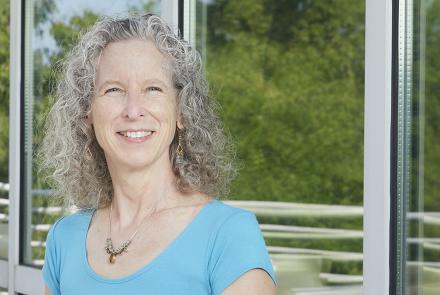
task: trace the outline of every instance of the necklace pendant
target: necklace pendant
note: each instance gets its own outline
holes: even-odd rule
[[[115,254],[111,254],[109,257],[109,262],[112,264],[114,264],[116,259],[116,255]]]

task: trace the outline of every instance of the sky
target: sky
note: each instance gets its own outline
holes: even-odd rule
[[[33,49],[46,48],[52,51],[56,46],[54,41],[50,35],[49,32],[50,23],[60,21],[67,22],[73,15],[81,15],[85,9],[94,11],[99,15],[117,15],[126,13],[130,7],[141,7],[146,3],[151,2],[148,0],[89,0],[55,0],[57,7],[57,12],[55,12],[49,22],[42,26],[43,30],[43,33],[41,37],[34,35],[33,38]],[[159,8],[160,4],[155,6]],[[159,11],[154,11],[155,13],[159,13]],[[160,0],[155,1],[160,3]]]
[[[126,12],[128,8],[133,6],[140,7],[145,3],[150,2],[147,0],[123,0],[125,1],[117,0],[77,0],[73,1],[69,0],[57,0],[58,8],[59,11],[56,16],[60,19],[68,19],[73,15],[77,15],[82,13],[85,9],[89,9],[99,14],[106,15],[113,15]]]

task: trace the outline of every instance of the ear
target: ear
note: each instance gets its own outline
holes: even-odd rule
[[[184,128],[183,123],[182,125],[180,120],[177,121],[177,126],[179,129],[183,129]]]

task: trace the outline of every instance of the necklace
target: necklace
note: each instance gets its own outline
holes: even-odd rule
[[[111,219],[112,207],[112,203],[110,204],[109,219],[108,236],[106,240],[105,251],[110,255],[108,261],[112,264],[114,264],[116,260],[116,255],[120,255],[124,252],[128,252],[127,247],[131,244],[132,240],[135,236],[139,230],[141,226],[139,226],[129,239],[122,243],[119,247],[115,249],[113,245],[113,243],[111,239]],[[141,225],[143,224],[144,220],[148,217],[152,215],[156,212],[156,208],[152,213],[144,217],[141,223]]]

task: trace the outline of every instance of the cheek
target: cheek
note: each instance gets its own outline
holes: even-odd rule
[[[110,100],[100,100],[98,99],[94,104],[93,102],[91,109],[92,121],[96,126],[96,124],[105,125],[110,119],[114,117],[121,112],[121,108],[120,104],[116,101]]]
[[[99,105],[96,105],[92,107],[91,114],[91,122],[93,126],[96,137],[101,146],[103,139],[105,135],[111,127],[111,120],[110,120],[114,115],[114,110],[111,108],[107,108],[103,106]]]
[[[173,125],[176,123],[177,119],[177,109],[175,104],[169,103],[158,103],[156,104],[151,104],[149,108],[150,113],[157,118],[157,120],[161,122],[161,124],[168,124]]]
[[[100,123],[94,124],[93,127],[95,136],[98,143],[101,148],[103,148],[106,146],[105,141],[106,143],[105,128],[106,127],[101,124],[103,122],[98,121],[96,122],[100,122]]]
[[[175,102],[170,102],[166,107],[166,111],[170,119],[171,120],[175,121],[177,117],[177,106]]]
[[[177,122],[177,118],[176,107],[171,104],[164,104],[160,105],[156,105],[155,109],[150,109],[153,115],[159,123],[161,132],[160,131],[161,136],[160,137],[161,145],[165,145],[169,146],[174,138],[174,134],[176,129]]]

